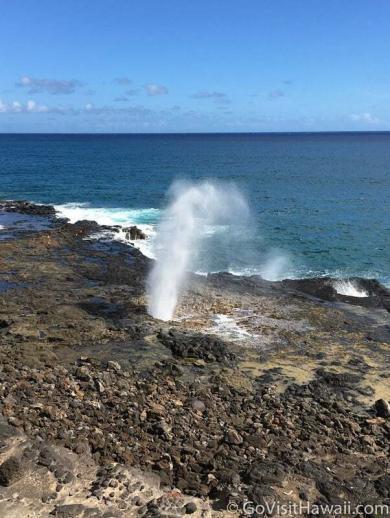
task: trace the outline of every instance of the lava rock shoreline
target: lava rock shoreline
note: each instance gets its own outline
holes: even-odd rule
[[[238,517],[246,500],[259,504],[310,502],[314,504],[390,504],[389,444],[390,424],[388,371],[390,334],[387,290],[372,281],[368,307],[330,291],[328,280],[272,283],[256,278],[239,278],[225,274],[191,277],[178,309],[178,319],[168,323],[154,320],[146,313],[145,281],[151,262],[135,248],[119,243],[89,238],[103,227],[89,221],[73,225],[55,218],[55,209],[23,202],[1,202],[0,211],[47,218],[51,228],[17,233],[0,242],[0,467],[0,515],[5,516],[182,516],[226,516],[229,503],[235,503]],[[213,334],[210,322],[215,314],[240,315],[240,324],[250,333],[244,342]]]

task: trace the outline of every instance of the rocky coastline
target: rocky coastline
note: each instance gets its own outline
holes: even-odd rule
[[[146,312],[145,281],[151,262],[135,246],[93,237],[105,228],[87,220],[72,224],[56,217],[54,207],[3,201],[0,206],[0,316],[0,517],[70,517],[245,516],[244,502],[267,506],[309,503],[313,505],[390,505],[389,439],[390,435],[390,387],[388,370],[390,355],[390,293],[375,280],[354,279],[369,295],[362,299],[338,294],[330,279],[268,282],[258,277],[238,277],[225,273],[190,277],[173,322],[153,320]],[[146,238],[137,228],[128,228],[128,241]]]

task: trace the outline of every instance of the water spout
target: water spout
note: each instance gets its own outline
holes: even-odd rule
[[[153,317],[163,320],[168,320],[172,319],[185,278],[197,254],[200,242],[209,229],[217,225],[233,225],[248,218],[249,210],[246,200],[236,187],[230,184],[215,184],[211,182],[204,182],[196,184],[177,182],[171,188],[172,200],[162,217],[158,230],[155,253],[156,261],[149,276],[147,289],[148,295],[148,310]]]

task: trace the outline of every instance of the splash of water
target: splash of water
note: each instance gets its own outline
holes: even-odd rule
[[[368,297],[368,293],[363,289],[357,286],[350,280],[338,280],[333,285],[337,293],[346,296],[357,297],[359,298]]]
[[[248,206],[245,199],[235,186],[228,184],[217,184],[210,182],[204,182],[196,184],[177,182],[172,186],[170,194],[173,199],[164,214],[160,223],[155,244],[155,250],[156,261],[148,279],[148,290],[149,312],[153,317],[163,320],[168,320],[172,319],[180,293],[186,278],[186,274],[191,268],[198,251],[202,239],[216,226],[225,226],[229,228],[247,219],[249,214]]]
[[[278,250],[272,250],[268,255],[263,266],[261,267],[260,272],[261,277],[267,280],[272,281],[278,281],[283,279],[287,277],[287,273],[290,266],[290,258],[284,251],[284,253]]]

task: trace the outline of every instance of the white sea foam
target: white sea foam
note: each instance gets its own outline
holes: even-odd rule
[[[0,231],[5,229],[6,228],[2,225],[0,225]]]
[[[235,320],[227,315],[221,314],[216,314],[213,318],[215,328],[211,328],[209,331],[216,333],[227,338],[228,339],[236,341],[237,340],[242,340],[251,336],[251,334],[241,327],[238,324]]]
[[[333,286],[337,292],[337,293],[341,295],[361,298],[370,296],[365,290],[355,285],[351,280],[339,280],[334,282]]]
[[[147,236],[147,240],[137,240],[132,243],[146,256],[150,258],[156,258],[156,231],[161,211],[155,208],[148,208],[140,209],[91,207],[88,203],[68,203],[60,205],[54,205],[58,216],[68,218],[71,223],[83,220],[95,221],[101,225],[113,226],[120,225],[119,232],[101,232],[92,237],[103,239],[115,240],[130,244],[122,228],[136,224]],[[349,272],[338,270],[326,270],[322,271],[306,269],[304,265],[292,267],[290,257],[283,252],[274,251],[263,258],[262,264],[256,263],[255,259],[246,261],[248,265],[253,262],[253,266],[226,268],[230,273],[239,276],[259,275],[267,280],[275,281],[287,278],[300,278],[328,276],[333,277],[345,277],[349,275],[363,276],[369,278],[375,278],[379,276],[378,271],[363,272]],[[353,281],[340,279],[333,284],[339,294],[357,297],[366,297],[370,295],[357,286]],[[218,224],[206,224],[203,229],[204,235],[212,240],[214,236],[224,235],[227,229],[226,225]],[[217,270],[206,270],[207,265],[195,273],[203,275],[210,273],[217,273]],[[0,231],[5,231],[7,227],[0,225]],[[386,286],[390,287],[390,283],[384,282]]]
[[[156,224],[159,218],[160,210],[155,208],[139,209],[113,208],[99,208],[91,207],[85,203],[68,203],[61,205],[55,205],[57,216],[68,218],[71,224],[83,220],[96,221],[99,225],[116,226],[120,226],[119,232],[110,232],[104,231],[94,235],[92,238],[101,238],[114,239],[122,242],[129,243],[126,237],[126,232],[122,229],[134,224],[143,231],[147,236],[147,240],[138,240],[134,242],[134,245],[139,248],[144,255],[153,258],[153,241],[155,234]]]

